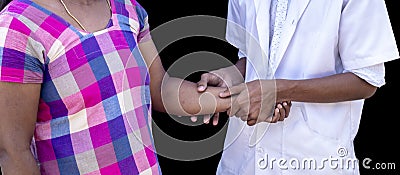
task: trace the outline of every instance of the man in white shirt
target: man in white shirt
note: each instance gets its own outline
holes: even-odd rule
[[[385,4],[384,0],[342,0],[332,1],[310,0],[229,0],[226,40],[239,49],[239,59],[234,67],[221,69],[203,75],[198,83],[200,93],[210,85],[216,86],[224,83],[232,87],[220,96],[239,95],[229,112],[230,116],[237,115],[230,118],[222,157],[218,166],[217,174],[360,174],[353,143],[359,127],[364,100],[372,96],[378,88],[385,84],[385,74],[384,63],[399,58],[399,54]],[[261,122],[270,116],[274,103],[291,100],[293,104],[289,117],[276,123]],[[245,78],[245,84],[241,84],[236,72],[240,72]]]

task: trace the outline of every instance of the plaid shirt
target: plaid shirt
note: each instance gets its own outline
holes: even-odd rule
[[[146,11],[134,0],[111,0],[112,16],[106,28],[95,32],[85,32],[76,28],[60,17],[30,0],[14,0],[9,6],[0,13],[0,81],[20,83],[41,83],[41,92],[34,139],[37,156],[42,174],[147,174],[161,174],[154,149],[150,126],[151,111],[148,69],[137,46],[138,43],[150,40],[150,36]]]

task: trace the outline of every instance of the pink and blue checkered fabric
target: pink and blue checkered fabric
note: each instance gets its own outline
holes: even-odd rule
[[[64,174],[68,175],[79,174],[161,174],[154,148],[150,127],[151,110],[148,69],[136,44],[151,39],[146,12],[135,0],[111,0],[112,16],[107,27],[100,31],[89,33],[76,28],[57,15],[30,0],[14,0],[9,6],[0,13],[0,81],[19,83],[41,83],[41,92],[39,109],[34,137],[36,148],[37,156],[42,174]]]

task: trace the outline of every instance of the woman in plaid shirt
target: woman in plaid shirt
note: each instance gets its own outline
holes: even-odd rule
[[[230,105],[230,99],[215,98],[215,104],[201,102],[194,83],[166,75],[155,47],[150,35],[147,12],[134,0],[14,0],[0,12],[0,163],[5,174],[161,174],[154,148],[150,129],[151,107],[158,111],[172,113],[178,115],[195,115],[226,111]],[[207,91],[215,96],[224,89],[209,87]],[[165,96],[161,95],[161,84],[165,82],[164,92]],[[34,157],[30,148],[33,136],[33,143]],[[161,101],[169,101],[165,105]]]

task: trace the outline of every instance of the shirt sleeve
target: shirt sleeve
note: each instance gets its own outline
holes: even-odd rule
[[[43,70],[44,66],[43,57],[38,55],[42,51],[37,51],[38,47],[38,43],[33,40],[31,36],[31,30],[22,22],[16,18],[5,14],[0,14],[0,81],[4,82],[25,83],[43,83]]]
[[[140,24],[140,30],[138,36],[138,43],[147,41],[151,39],[150,30],[149,22],[148,19],[148,15],[145,9],[137,2],[136,3],[136,10],[138,15],[138,19]]]
[[[399,58],[399,54],[394,35],[384,0],[344,0],[339,30],[339,45],[338,47],[344,68],[347,70],[354,70],[379,64]]]
[[[385,79],[385,70],[384,63],[379,63],[381,64],[378,64],[362,68],[350,70],[346,70],[345,72],[350,72],[356,75],[370,84],[374,86],[379,88],[386,84]]]

